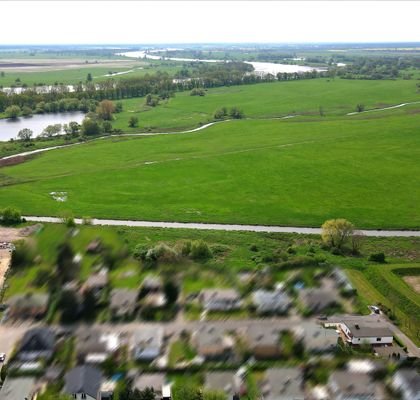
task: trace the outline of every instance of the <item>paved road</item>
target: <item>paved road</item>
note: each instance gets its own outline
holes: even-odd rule
[[[93,225],[108,226],[148,227],[159,228],[192,229],[205,230],[239,231],[260,232],[283,233],[314,234],[318,235],[322,232],[320,228],[298,227],[275,226],[255,225],[222,224],[202,223],[189,223],[169,222],[149,221],[127,220],[95,219],[91,219]],[[388,230],[363,230],[361,231],[365,236],[384,237],[420,237],[420,231]],[[58,223],[62,223],[62,219],[55,217],[24,216],[27,221],[35,222]],[[81,224],[84,222],[80,219],[75,219],[76,224]]]

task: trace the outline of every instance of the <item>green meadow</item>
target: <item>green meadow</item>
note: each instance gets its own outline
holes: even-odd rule
[[[246,120],[222,122],[199,132],[187,134],[124,138],[110,138],[42,154],[22,164],[2,168],[0,172],[0,204],[12,204],[28,215],[59,215],[68,210],[75,215],[107,218],[170,221],[185,221],[309,226],[319,226],[327,219],[337,217],[347,218],[361,228],[420,228],[419,199],[420,154],[419,115],[415,109],[411,109],[332,118],[297,118],[289,120]],[[66,191],[69,199],[63,203],[55,201],[49,194],[54,191]]]
[[[261,118],[280,117],[288,115],[303,115],[313,117],[320,117],[320,106],[325,118],[338,117],[356,111],[356,104],[363,104],[365,109],[380,108],[408,102],[420,101],[420,94],[417,90],[415,81],[404,80],[364,81],[360,80],[326,79],[267,83],[209,89],[204,97],[191,96],[189,92],[176,93],[175,97],[161,103],[156,107],[146,107],[144,98],[139,98],[123,100],[124,112],[115,115],[114,127],[130,132],[149,130],[155,131],[168,130],[179,130],[193,128],[212,121],[214,113],[217,109],[224,106],[228,108],[236,106],[242,109],[246,117],[253,118]],[[128,128],[128,122],[131,116],[138,117],[140,125],[136,128]]]

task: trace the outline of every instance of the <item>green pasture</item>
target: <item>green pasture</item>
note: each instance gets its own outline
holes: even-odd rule
[[[420,94],[417,90],[415,81],[402,80],[390,81],[373,81],[330,79],[315,79],[296,81],[265,83],[261,84],[214,88],[207,90],[205,97],[191,96],[189,91],[176,93],[175,97],[164,101],[154,108],[145,106],[145,98],[139,98],[123,100],[124,112],[115,115],[114,127],[130,132],[139,131],[149,129],[153,131],[166,130],[179,130],[193,128],[211,121],[216,110],[222,107],[229,108],[235,106],[242,109],[246,117],[253,118],[269,118],[282,117],[288,115],[302,115],[314,118],[326,118],[340,116],[356,111],[356,104],[363,104],[365,109],[380,108],[407,102],[420,101]],[[138,117],[140,125],[136,128],[128,128],[128,122],[131,116]],[[324,117],[320,117],[321,106]],[[349,118],[358,118],[359,116],[349,116]],[[367,113],[362,116],[372,115]],[[394,112],[390,110],[386,113]]]
[[[3,186],[0,195],[0,204],[13,204],[29,215],[59,215],[63,211],[71,211],[78,216],[88,215],[103,218],[236,223],[320,226],[327,218],[342,217],[349,219],[359,227],[372,228],[420,228],[420,216],[418,206],[420,191],[418,183],[420,150],[418,130],[419,118],[418,113],[365,119],[350,118],[312,121],[289,120],[253,121],[249,120],[223,122],[197,133],[135,138],[111,138],[42,154],[25,163],[1,169],[0,182]],[[55,202],[49,194],[54,191],[68,191],[68,201],[64,203]]]

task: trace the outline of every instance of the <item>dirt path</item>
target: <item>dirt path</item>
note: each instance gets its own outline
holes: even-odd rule
[[[0,289],[4,287],[3,286],[5,280],[5,276],[10,266],[11,260],[11,253],[9,249],[0,249]]]

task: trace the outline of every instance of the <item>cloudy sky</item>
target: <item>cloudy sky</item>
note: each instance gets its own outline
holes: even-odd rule
[[[306,1],[193,1],[65,1],[33,1],[0,1],[0,44],[132,43],[252,42],[349,42],[420,41],[420,2],[414,1]]]

